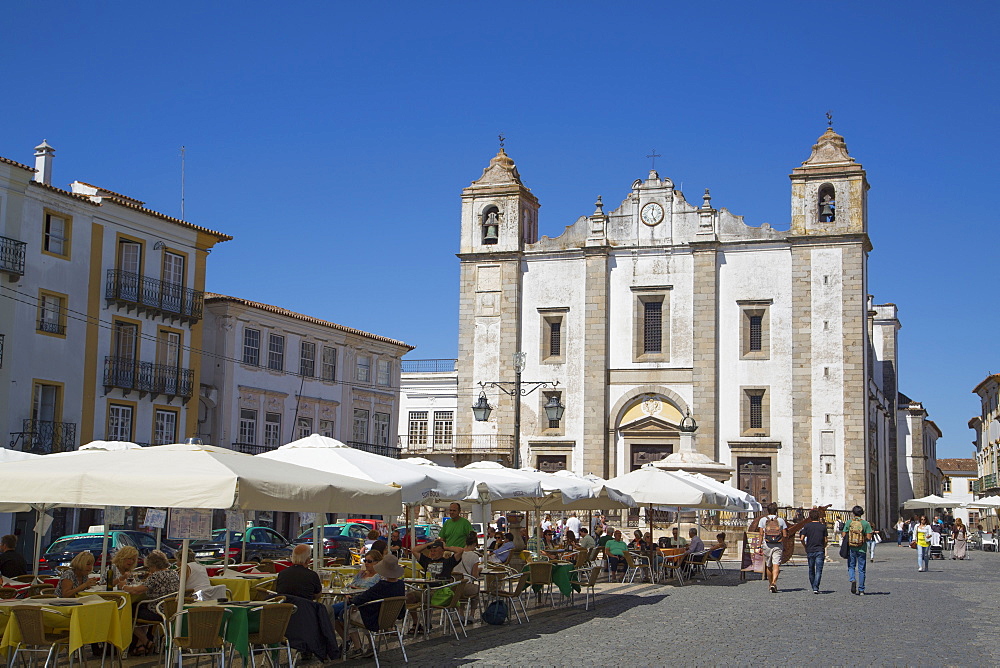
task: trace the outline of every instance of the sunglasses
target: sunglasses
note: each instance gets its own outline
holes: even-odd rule
[[[364,563],[375,563],[374,560],[366,559],[365,558]]]

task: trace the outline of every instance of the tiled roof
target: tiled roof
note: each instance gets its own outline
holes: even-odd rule
[[[89,204],[93,206],[101,206],[85,195],[75,193],[38,181],[33,180],[28,183],[33,186],[39,187],[61,194],[69,196],[75,199]]]
[[[0,156],[0,162],[18,167],[32,172],[38,171],[29,166],[7,158]]]
[[[954,458],[952,459],[937,459],[937,466],[943,471],[977,471],[977,464],[975,459]]]
[[[80,181],[76,182],[95,189],[102,193],[106,193],[111,196],[121,198],[141,205],[145,204],[145,202],[132,197],[115,192],[103,187]]]
[[[314,324],[365,337],[375,340],[404,347],[409,351],[415,349],[415,346],[411,346],[403,342],[386,337],[366,332],[285,309],[280,307],[215,293],[205,292],[205,303],[227,301],[262,310],[272,313],[289,317]]]
[[[233,239],[232,236],[200,226],[185,221],[132,203],[137,200],[112,198],[110,201],[115,204],[139,211],[146,214],[192,229],[206,233],[215,236],[221,242]]]

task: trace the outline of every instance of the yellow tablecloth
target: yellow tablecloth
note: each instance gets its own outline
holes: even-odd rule
[[[138,595],[134,598],[130,593],[122,591],[106,591],[96,594],[117,604],[119,602],[114,598],[124,598],[126,603],[118,612],[120,631],[120,642],[113,643],[119,647],[127,647],[131,641],[133,630],[133,614],[134,604],[143,599],[145,595]],[[84,593],[77,594],[80,598],[94,594]]]
[[[251,600],[251,595],[259,584],[264,584],[266,589],[268,583],[273,583],[276,577],[272,574],[256,577],[211,577],[210,581],[212,585],[226,585],[232,594],[232,600],[237,601],[246,601]]]
[[[34,605],[52,608],[68,614],[68,619],[60,615],[46,613],[43,618],[47,629],[69,629],[69,649],[71,653],[88,643],[103,642],[110,642],[122,649],[128,647],[128,641],[124,641],[116,603],[95,596],[78,599],[33,599],[0,601],[0,615],[7,616],[9,620],[0,640],[0,650],[5,650],[21,641],[20,629],[13,619],[12,607],[19,605]],[[56,605],[61,602],[71,602],[80,604],[62,606]]]

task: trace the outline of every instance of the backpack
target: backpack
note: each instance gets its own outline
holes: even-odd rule
[[[482,613],[482,618],[485,623],[492,625],[503,625],[508,615],[508,609],[506,603],[502,601],[494,601],[485,608]]]
[[[848,543],[850,547],[855,548],[864,546],[866,542],[865,539],[865,533],[863,529],[863,521],[859,519],[852,519],[848,527]]]
[[[764,537],[765,541],[773,543],[780,542],[782,541],[782,531],[780,523],[776,517],[768,516],[764,526]]]

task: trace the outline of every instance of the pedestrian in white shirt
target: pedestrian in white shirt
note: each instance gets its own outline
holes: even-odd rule
[[[572,531],[576,536],[580,536],[581,523],[577,516],[575,512],[571,512],[569,519],[566,520],[566,529]]]

